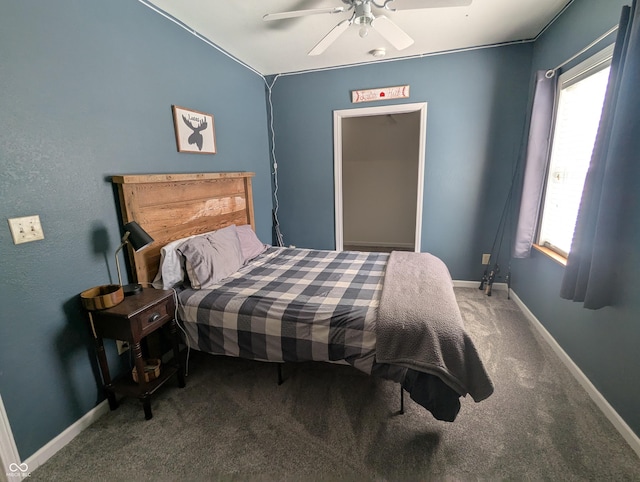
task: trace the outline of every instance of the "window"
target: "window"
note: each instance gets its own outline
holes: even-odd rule
[[[542,209],[542,214],[539,230],[538,244],[552,250],[564,257],[568,255],[570,249],[585,180],[595,141],[607,86],[613,46],[611,46],[564,73],[559,77],[557,105],[550,158]]]

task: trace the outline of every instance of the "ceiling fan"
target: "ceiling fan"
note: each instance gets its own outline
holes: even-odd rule
[[[373,29],[398,50],[402,50],[413,44],[414,40],[392,21],[384,15],[373,15],[372,7],[392,12],[426,8],[432,8],[466,6],[471,4],[473,0],[341,0],[346,6],[331,7],[284,12],[264,15],[263,21],[272,21],[320,14],[331,14],[353,11],[351,17],[340,22],[331,30],[307,53],[311,56],[316,56],[321,54],[343,33],[352,25],[360,25],[359,35],[364,38],[368,33],[369,28]]]

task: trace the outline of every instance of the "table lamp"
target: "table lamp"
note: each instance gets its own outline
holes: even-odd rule
[[[119,284],[122,286],[122,282],[118,256],[118,254],[126,244],[130,244],[135,252],[139,252],[149,246],[154,240],[141,228],[137,222],[133,221],[124,225],[123,228],[125,232],[122,238],[121,243],[115,253],[116,264]],[[123,285],[124,295],[126,296],[142,292],[142,286],[139,284],[129,284],[124,286]]]

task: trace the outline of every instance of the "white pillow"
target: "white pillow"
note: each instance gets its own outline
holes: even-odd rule
[[[250,225],[242,225],[236,227],[236,229],[242,252],[243,260],[243,264],[245,264],[249,261],[265,251],[269,246],[260,241]]]

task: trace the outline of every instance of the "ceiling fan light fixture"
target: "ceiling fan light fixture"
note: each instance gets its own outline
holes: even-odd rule
[[[370,25],[375,18],[372,12],[370,3],[366,2],[359,4],[355,4],[354,21],[355,24],[365,26]]]
[[[319,14],[348,12],[353,11],[352,16],[348,19],[344,19],[332,28],[308,53],[309,56],[316,56],[321,54],[347,30],[349,26],[356,25],[360,26],[358,34],[362,38],[367,37],[369,29],[373,29],[379,34],[397,50],[403,50],[414,44],[414,40],[401,28],[384,15],[375,16],[372,12],[372,6],[381,9],[393,12],[400,10],[411,10],[416,9],[467,6],[471,4],[473,0],[341,0],[345,6],[320,8],[267,14],[263,16],[264,21],[280,20]],[[383,57],[387,52],[383,49],[375,49],[368,52],[375,57]]]

